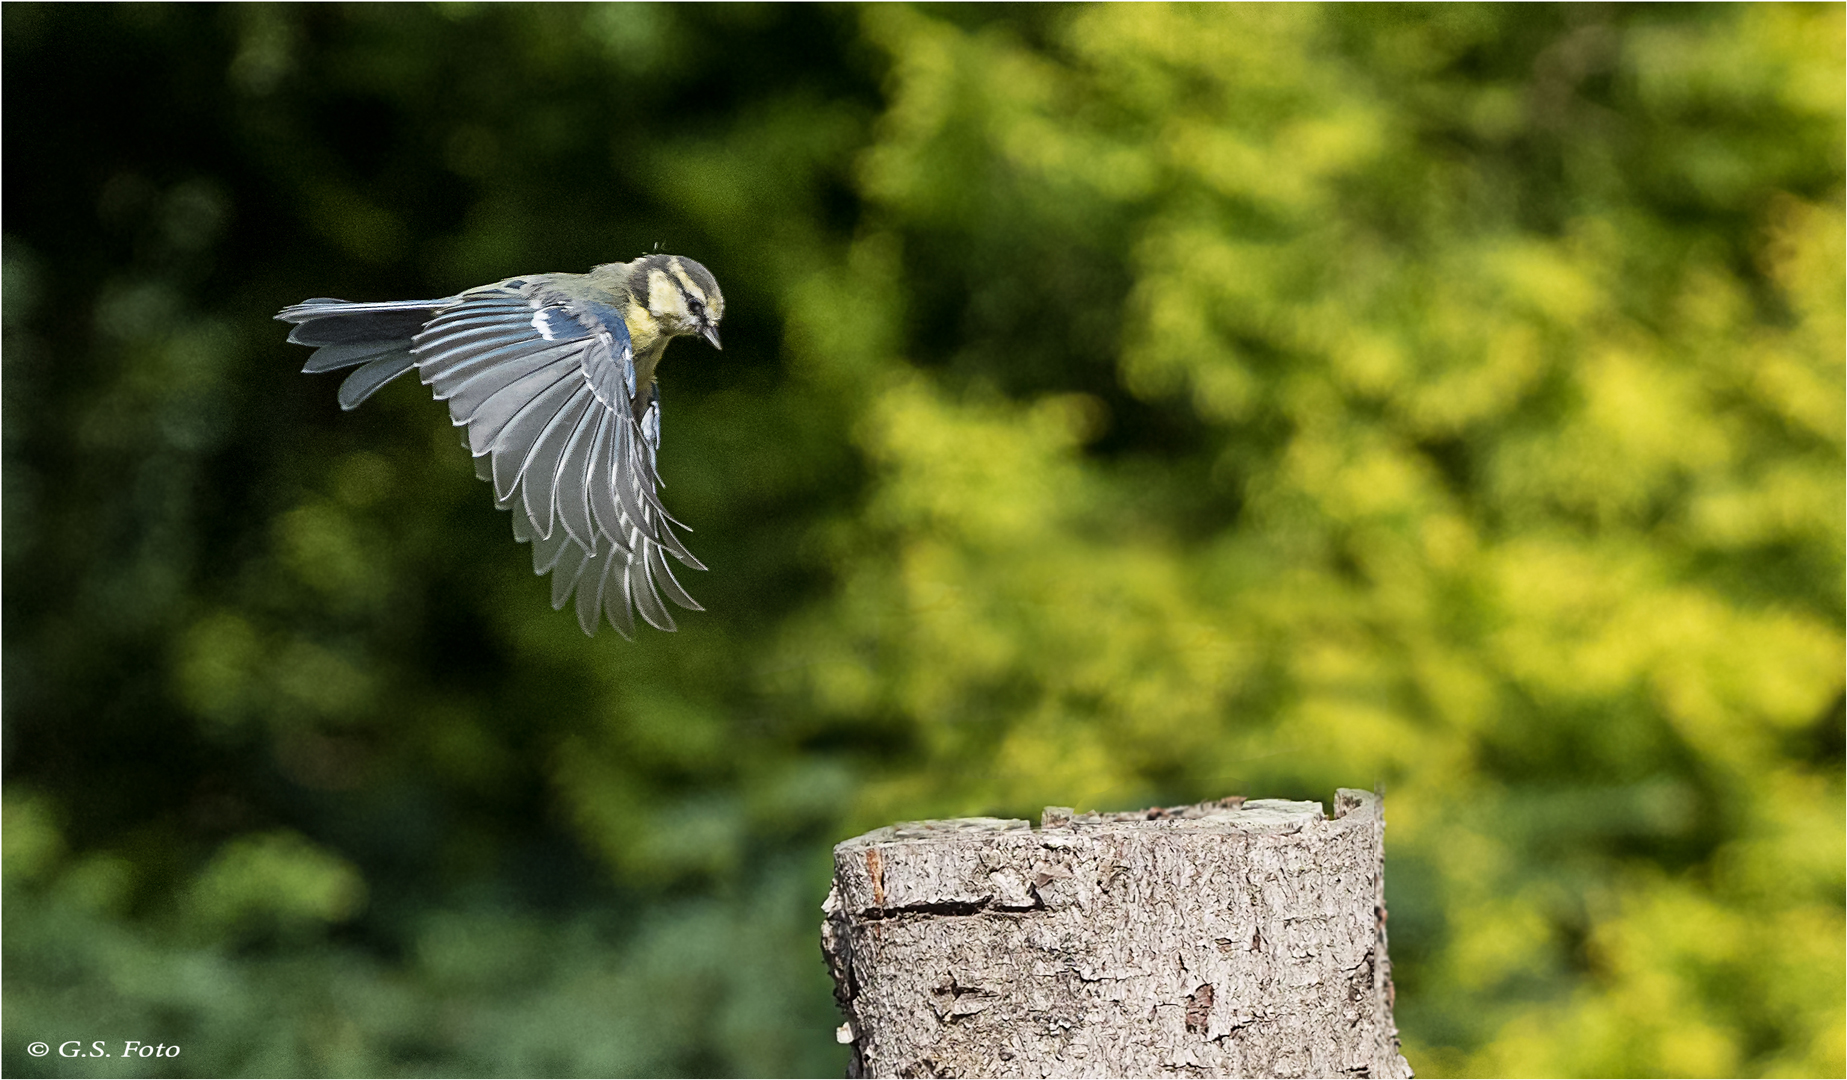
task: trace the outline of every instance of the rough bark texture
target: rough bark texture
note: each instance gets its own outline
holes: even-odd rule
[[[1381,807],[1372,793],[1342,789],[1330,820],[1319,803],[1230,799],[1177,809],[1096,816],[1049,807],[1039,831],[1024,821],[985,818],[913,823],[880,829],[836,846],[834,884],[824,908],[823,945],[847,1019],[839,1035],[853,1046],[850,1076],[1343,1076],[1410,1077],[1392,1022],[1392,987],[1386,950]]]

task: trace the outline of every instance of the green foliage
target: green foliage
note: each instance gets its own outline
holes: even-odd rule
[[[1232,793],[1326,799],[1336,785],[1385,787],[1399,1023],[1419,1074],[1840,1074],[1843,1060],[1843,289],[1842,14],[1832,7],[868,7],[7,8],[6,89],[63,106],[9,115],[11,144],[45,165],[9,187],[5,260],[6,1048],[12,1075],[72,1075],[20,1053],[31,1038],[179,1042],[172,1074],[837,1074],[843,1065],[814,938],[832,841],[898,818],[1182,802]],[[657,243],[713,266],[729,300],[723,354],[681,343],[664,369],[667,498],[711,572],[688,584],[710,610],[631,645],[556,615],[426,390],[402,384],[346,416],[266,316],[306,295],[431,296],[501,276],[626,258]]]

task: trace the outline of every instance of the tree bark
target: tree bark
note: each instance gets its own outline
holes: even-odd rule
[[[1020,820],[982,818],[912,823],[882,828],[836,846],[834,886],[824,907],[823,946],[846,1019],[838,1035],[853,1048],[849,1076],[929,1077],[1073,1076],[1412,1076],[1395,1038],[1383,892],[1383,819],[1377,795],[1342,789],[1330,820],[1317,802],[1229,799],[1176,809],[1097,815],[1048,807],[1039,831]]]

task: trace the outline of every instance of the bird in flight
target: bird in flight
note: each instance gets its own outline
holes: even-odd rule
[[[355,367],[337,391],[342,408],[352,410],[389,381],[414,368],[465,434],[479,476],[493,485],[497,507],[512,511],[515,537],[531,544],[535,574],[551,573],[553,608],[562,608],[575,593],[575,612],[584,633],[594,635],[603,618],[632,640],[636,611],[658,630],[676,629],[663,598],[689,610],[702,610],[675,578],[666,557],[703,570],[672,529],[688,528],[663,509],[656,463],[662,426],[656,370],[667,343],[676,336],[698,335],[719,349],[724,300],[713,275],[696,260],[654,253],[631,262],[599,265],[586,274],[549,274],[511,278],[439,299],[367,303],[317,298],[285,308],[276,318],[294,324],[288,341],[316,347],[303,370],[309,374]]]

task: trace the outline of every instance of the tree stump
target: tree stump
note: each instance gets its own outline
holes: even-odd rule
[[[882,828],[836,846],[834,883],[824,907],[823,946],[846,1019],[838,1036],[854,1048],[848,1075],[897,1077],[1324,1076],[1410,1077],[1392,1019],[1393,992],[1386,949],[1381,804],[1373,793],[1341,789],[1330,820],[1319,803],[1232,798],[1183,808],[1098,815],[1048,807],[1039,831],[1024,821],[981,818],[912,823]]]

